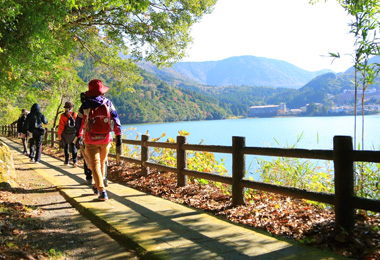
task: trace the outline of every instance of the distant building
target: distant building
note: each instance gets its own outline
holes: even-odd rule
[[[365,92],[367,94],[373,94],[377,92],[376,88],[371,88],[373,89],[366,89]],[[349,93],[354,94],[355,92],[355,90],[353,89],[345,89],[344,88],[343,93]],[[362,92],[362,89],[358,89],[359,92]]]
[[[300,109],[290,109],[289,113],[292,115],[296,115],[301,113],[304,112]]]
[[[256,106],[252,106],[249,108],[248,117],[252,117],[269,116],[274,116],[284,114],[286,113],[286,105],[285,103],[281,103],[278,105],[272,105]]]

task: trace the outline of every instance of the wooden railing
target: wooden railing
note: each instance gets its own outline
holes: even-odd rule
[[[248,188],[280,194],[297,198],[310,200],[329,204],[333,205],[335,209],[335,227],[337,231],[341,228],[350,229],[354,226],[355,209],[369,210],[375,212],[380,212],[380,200],[376,200],[357,197],[354,193],[354,163],[355,161],[380,163],[380,152],[376,151],[353,151],[352,138],[348,136],[335,136],[333,140],[333,150],[317,150],[251,147],[246,147],[245,142],[245,137],[232,137],[232,146],[204,145],[200,145],[188,144],[185,136],[177,136],[176,143],[158,142],[149,141],[149,135],[142,135],[140,140],[135,140],[123,139],[121,143],[131,145],[141,146],[140,159],[121,157],[124,161],[140,165],[142,175],[148,175],[150,167],[165,171],[177,173],[177,186],[186,186],[188,176],[205,179],[232,185],[232,203],[235,205],[241,205],[245,203],[244,198],[244,188]],[[315,192],[302,189],[282,186],[243,179],[246,172],[246,166],[245,159],[246,155],[254,155],[284,157],[291,157],[308,159],[331,160],[334,164],[334,186],[335,194]],[[232,177],[196,171],[187,169],[187,158],[186,151],[202,151],[232,154]],[[176,167],[166,166],[149,161],[149,147],[165,148],[176,150],[176,158],[177,162]],[[53,146],[57,143],[56,138],[57,132],[52,129],[46,132],[45,139],[45,143]],[[14,128],[7,126],[1,126],[1,134],[4,136],[16,136]],[[109,157],[116,157],[113,153]]]

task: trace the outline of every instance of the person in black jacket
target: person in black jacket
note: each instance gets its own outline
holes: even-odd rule
[[[23,153],[26,155],[28,155],[26,143],[27,139],[27,136],[23,137],[22,136],[22,130],[26,121],[27,116],[29,112],[25,109],[22,109],[22,112],[20,117],[18,118],[17,123],[17,133],[21,136],[23,147],[24,148]]]
[[[30,143],[30,152],[29,156],[31,162],[39,163],[41,155],[42,140],[45,130],[41,124],[48,124],[48,121],[44,115],[40,111],[40,106],[36,103],[32,106],[31,110],[26,119],[23,130],[23,137],[26,137],[28,131],[32,134],[32,139]]]

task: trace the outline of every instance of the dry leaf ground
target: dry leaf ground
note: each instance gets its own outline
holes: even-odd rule
[[[139,175],[140,169],[133,165],[127,163],[122,166],[117,166],[111,160],[107,178],[115,182],[121,183],[134,188],[181,204],[185,204],[226,218],[231,221],[248,225],[264,230],[274,235],[290,238],[302,243],[332,251],[341,255],[355,259],[380,259],[380,221],[379,217],[361,214],[357,216],[355,228],[351,233],[341,232],[338,236],[334,232],[334,215],[332,210],[314,205],[301,200],[265,192],[252,191],[249,195],[247,205],[236,207],[231,206],[231,196],[226,193],[227,186],[216,184],[211,182],[207,185],[199,183],[196,179],[189,180],[189,186],[176,188],[176,174],[153,171],[149,176],[143,177]],[[57,157],[63,157],[62,152],[44,146],[44,152]]]
[[[347,257],[357,259],[380,259],[380,221],[379,216],[357,214],[355,229],[349,233],[341,232],[338,236],[334,232],[334,214],[333,210],[312,204],[302,200],[266,192],[250,191],[246,205],[235,207],[231,206],[231,196],[222,191],[229,188],[212,182],[206,185],[200,183],[195,179],[189,180],[189,186],[176,188],[176,174],[153,171],[149,176],[144,177],[139,175],[140,169],[128,163],[123,166],[110,166],[108,172],[110,180],[121,183],[134,188],[181,204],[185,204],[226,218],[231,221],[251,226],[268,232],[275,235],[293,239],[299,242],[334,252]]]

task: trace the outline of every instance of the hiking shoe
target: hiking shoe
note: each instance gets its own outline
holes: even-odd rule
[[[98,189],[94,186],[93,185],[92,189],[95,195],[99,195],[99,193]]]
[[[103,201],[108,200],[107,192],[105,190],[101,192],[98,198],[98,200]]]
[[[105,187],[108,187],[108,182],[107,178],[104,178],[103,181]]]

